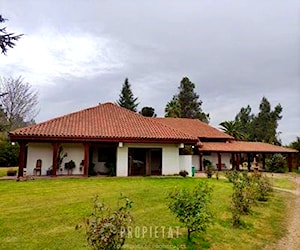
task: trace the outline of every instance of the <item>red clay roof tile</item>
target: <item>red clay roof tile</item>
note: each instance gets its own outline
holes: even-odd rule
[[[69,114],[41,123],[27,127],[18,129],[10,133],[11,139],[25,139],[25,137],[38,138],[46,137],[51,138],[71,138],[75,139],[82,138],[88,139],[90,138],[103,140],[108,139],[113,141],[124,140],[133,140],[138,141],[142,140],[165,141],[174,141],[193,142],[193,143],[197,142],[197,137],[171,127],[154,120],[151,118],[145,117],[118,106],[112,103],[107,103]]]
[[[234,139],[233,137],[209,125],[208,124],[197,119],[177,118],[152,118],[161,122],[162,123],[189,134],[199,138],[203,138],[220,139]]]
[[[290,148],[278,146],[266,143],[260,142],[237,141],[236,141],[232,141],[232,142],[223,143],[211,142],[204,142],[199,146],[199,150],[203,152],[231,152],[235,153],[250,152],[257,153],[255,152],[268,153],[297,153],[298,151]]]

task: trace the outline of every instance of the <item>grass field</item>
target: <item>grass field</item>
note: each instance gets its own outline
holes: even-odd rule
[[[116,205],[117,200],[121,193],[129,197],[134,203],[132,214],[134,218],[133,232],[131,237],[126,242],[126,249],[206,249],[210,247],[214,249],[261,249],[266,245],[275,241],[284,234],[285,201],[292,196],[288,194],[275,191],[269,202],[258,204],[251,215],[243,217],[244,224],[242,228],[232,228],[230,207],[231,184],[226,180],[207,180],[214,188],[212,207],[214,214],[214,224],[204,233],[195,237],[194,242],[185,247],[186,232],[182,227],[177,236],[177,228],[180,224],[169,211],[166,204],[166,196],[175,186],[189,188],[207,179],[170,177],[156,178],[141,177],[135,178],[55,178],[30,180],[25,182],[7,181],[0,181],[1,202],[0,207],[0,235],[1,249],[87,249],[84,230],[75,231],[75,225],[82,222],[84,218],[92,212],[92,200],[95,195],[99,195],[104,202],[112,206]],[[173,238],[163,233],[164,226],[169,231],[173,232]],[[143,236],[140,231],[143,227],[147,231]],[[149,233],[156,228],[157,234]]]

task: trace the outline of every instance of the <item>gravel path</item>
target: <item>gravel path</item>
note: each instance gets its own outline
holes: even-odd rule
[[[295,177],[295,181],[297,185],[297,189],[295,190],[283,190],[295,194],[295,199],[292,200],[288,205],[288,231],[285,237],[281,239],[275,244],[267,247],[266,249],[269,250],[277,249],[280,250],[296,250],[300,249],[300,177]]]

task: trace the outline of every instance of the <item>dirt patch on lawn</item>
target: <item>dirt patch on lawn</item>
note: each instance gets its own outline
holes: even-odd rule
[[[288,205],[288,210],[287,217],[288,223],[287,232],[286,236],[279,240],[278,243],[269,246],[264,249],[269,250],[277,249],[275,250],[281,249],[292,250],[296,250],[300,249],[300,177],[296,176],[298,177],[293,178],[297,186],[296,190],[290,190],[280,189],[280,190],[292,193],[294,194],[294,199],[291,200]]]

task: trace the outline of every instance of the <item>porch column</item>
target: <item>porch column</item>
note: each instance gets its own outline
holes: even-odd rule
[[[241,156],[242,155],[238,154],[236,156],[236,168],[239,172],[240,168],[240,160]]]
[[[247,153],[247,164],[248,170],[250,173],[251,168],[250,155],[250,153]]]
[[[52,167],[52,171],[51,175],[52,177],[56,177],[56,171],[58,167],[58,157],[59,143],[52,143],[53,148],[53,152]]]
[[[218,171],[219,171],[223,170],[221,169],[222,163],[221,153],[218,153]]]
[[[151,151],[149,150],[147,150],[146,155],[146,167],[145,165],[146,169],[146,176],[150,176],[151,174]]]
[[[89,148],[90,144],[88,143],[84,143],[84,168],[83,175],[86,177],[88,177],[88,173],[89,161]]]
[[[202,155],[203,157],[202,153],[199,153],[199,165],[201,173],[203,170]]]
[[[232,170],[235,170],[235,155],[236,154],[232,153],[232,160],[231,158],[232,164]]]
[[[288,166],[289,172],[292,172],[292,155],[290,154],[288,154]]]
[[[26,143],[24,142],[19,142],[20,147],[19,158],[19,164],[18,177],[23,177],[23,169],[26,167],[25,158]]]
[[[262,153],[262,166],[264,170],[265,168],[265,164],[266,154],[264,153]]]

